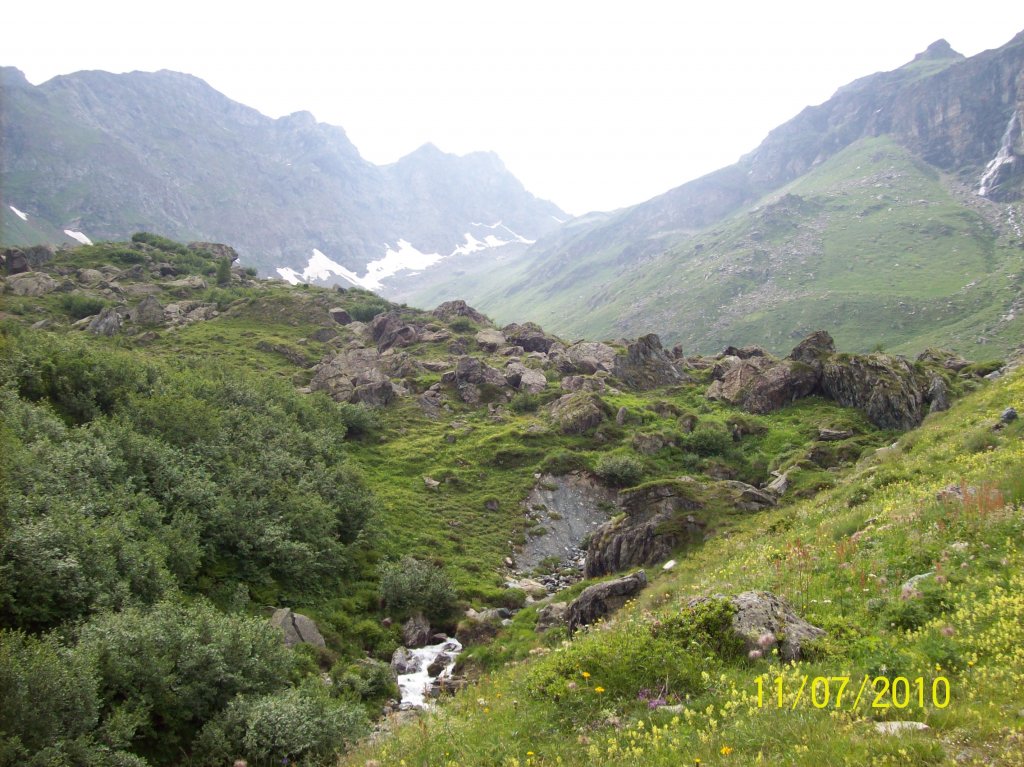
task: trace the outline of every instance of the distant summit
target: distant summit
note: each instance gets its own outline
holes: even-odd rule
[[[36,88],[14,67],[0,72],[2,197],[36,225],[5,210],[4,244],[30,244],[44,232],[80,231],[93,240],[124,239],[141,229],[184,240],[211,240],[233,243],[246,263],[265,273],[303,279],[374,285],[407,267],[392,260],[384,271],[369,266],[405,249],[445,258],[471,242],[482,243],[479,252],[514,243],[518,248],[555,228],[565,216],[555,204],[533,197],[491,152],[457,157],[428,144],[389,166],[377,166],[363,159],[342,128],[318,122],[305,110],[275,120],[224,96],[198,77],[168,70],[122,74],[91,71],[56,77]],[[480,227],[503,226],[503,234],[488,243]]]
[[[916,55],[914,61],[929,59],[962,59],[966,57],[954,50],[948,42],[944,39],[939,39],[928,46],[926,50]]]

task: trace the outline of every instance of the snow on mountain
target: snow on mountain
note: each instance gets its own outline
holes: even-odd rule
[[[9,205],[10,210],[13,212],[24,221],[28,220],[27,214],[12,205]]]

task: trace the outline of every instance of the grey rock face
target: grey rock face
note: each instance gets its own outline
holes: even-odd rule
[[[511,345],[520,346],[527,352],[548,352],[555,340],[545,334],[542,328],[534,323],[528,322],[521,324],[511,324],[504,327],[502,331],[507,340]]]
[[[486,316],[467,304],[464,300],[455,300],[442,303],[431,313],[440,320],[449,321],[457,317],[465,317],[478,324],[490,324]]]
[[[627,353],[615,355],[613,369],[614,376],[628,387],[638,390],[646,390],[681,383],[688,380],[677,368],[675,364],[664,351],[659,337],[654,334],[648,334],[627,345]]]
[[[550,410],[553,419],[563,433],[568,434],[581,434],[605,421],[607,407],[601,399],[594,393],[582,391],[564,395],[551,405]]]
[[[145,297],[134,309],[129,312],[129,317],[131,321],[141,325],[145,325],[149,326],[163,324],[165,317],[164,307],[156,297],[151,295]]]
[[[317,647],[326,647],[325,641],[314,621],[306,616],[294,612],[288,608],[280,608],[274,612],[270,620],[271,625],[283,630],[285,646],[292,647],[300,643],[312,644]]]
[[[517,389],[531,393],[539,393],[547,387],[547,380],[542,372],[527,367],[521,363],[513,362],[506,367],[505,376],[507,384]]]
[[[112,336],[117,334],[121,330],[122,320],[117,308],[113,307],[107,307],[92,319],[86,328],[87,331],[96,335],[107,336]]]
[[[318,364],[310,384],[311,391],[325,391],[334,399],[341,402],[362,403],[376,407],[386,406],[395,398],[396,391],[384,369],[380,354],[374,349],[356,349],[343,351]]]
[[[625,577],[592,585],[586,588],[569,606],[567,612],[567,620],[570,635],[582,626],[590,625],[618,609],[648,585],[646,574],[642,569]]]
[[[433,633],[429,623],[423,615],[418,613],[409,618],[402,627],[402,639],[405,646],[411,648],[416,648],[425,646],[430,643]]]
[[[9,276],[6,280],[6,290],[17,296],[38,297],[57,290],[58,284],[52,277],[42,272],[27,271]]]

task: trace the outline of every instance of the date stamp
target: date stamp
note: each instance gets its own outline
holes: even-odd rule
[[[809,705],[817,709],[856,711],[860,708],[879,709],[900,709],[933,707],[939,709],[945,709],[951,702],[951,685],[944,675],[928,679],[920,676],[915,678],[900,676],[894,678],[864,675],[860,678],[845,676],[802,676],[793,680],[780,676],[771,679],[766,674],[756,678],[757,704],[759,708],[770,707],[794,710],[800,705]]]

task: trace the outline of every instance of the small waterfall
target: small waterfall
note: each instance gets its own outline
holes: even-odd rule
[[[406,667],[415,670],[397,676],[397,680],[401,695],[401,709],[422,708],[427,707],[427,698],[431,688],[436,681],[450,678],[456,663],[456,657],[462,649],[461,643],[452,637],[441,643],[407,651]],[[441,655],[445,656],[443,668],[431,675],[430,668]]]
[[[1012,149],[1016,134],[1020,132],[1020,112],[1015,109],[1003,135],[1000,148],[996,155],[988,164],[980,180],[977,192],[979,196],[987,196],[992,184],[996,181],[1001,169],[1005,165],[1014,163],[1016,159]]]

